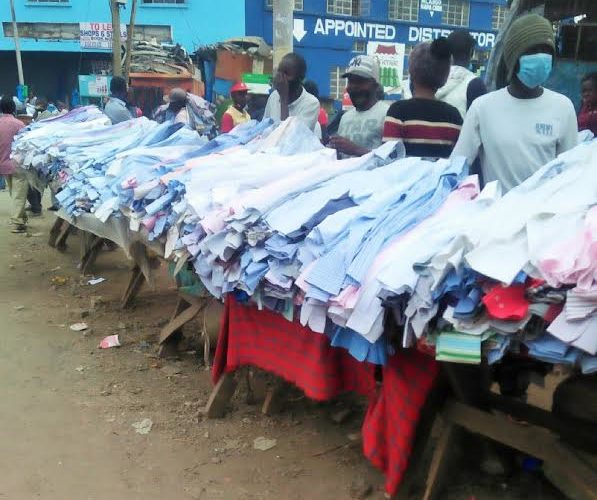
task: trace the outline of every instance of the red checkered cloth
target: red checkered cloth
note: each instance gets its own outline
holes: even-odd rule
[[[328,400],[348,391],[355,391],[361,395],[370,396],[375,391],[374,366],[358,362],[344,350],[331,347],[328,338],[322,334],[317,334],[295,322],[289,322],[282,316],[268,310],[259,310],[255,307],[239,304],[230,293],[226,300],[212,374],[215,384],[224,372],[231,372],[244,365],[252,365],[273,373],[301,388],[309,398],[317,400]]]
[[[399,352],[383,370],[383,383],[380,390],[376,387],[374,365],[359,362],[343,349],[331,347],[327,336],[315,333],[296,322],[290,322],[280,315],[267,310],[259,311],[254,307],[239,304],[232,295],[227,295],[212,374],[215,384],[224,373],[234,371],[244,365],[252,365],[275,374],[300,387],[308,397],[318,400],[327,400],[347,391],[354,391],[370,398],[370,403],[363,425],[364,453],[370,461],[386,474],[386,491],[392,495],[396,493],[408,463],[420,411],[432,386],[438,368],[434,359],[412,350]]]
[[[421,410],[439,372],[439,365],[433,358],[414,349],[400,351],[395,355],[390,357],[388,363],[383,370],[383,384],[375,399],[370,402],[362,428],[364,454],[373,464],[384,472],[386,479],[385,487],[387,492],[392,495],[396,494],[408,465]]]

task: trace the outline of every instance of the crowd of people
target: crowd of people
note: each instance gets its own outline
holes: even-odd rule
[[[517,18],[505,36],[503,60],[508,70],[509,86],[489,93],[484,82],[469,69],[475,46],[475,39],[466,30],[456,30],[448,37],[416,45],[410,54],[408,96],[389,105],[380,84],[380,68],[376,57],[360,54],[351,60],[345,73],[346,89],[352,104],[351,109],[338,111],[331,120],[320,102],[316,83],[307,80],[307,63],[301,55],[291,52],[281,60],[273,79],[271,92],[264,106],[255,106],[247,85],[238,82],[230,90],[231,103],[221,117],[220,133],[226,133],[250,119],[270,118],[275,122],[294,116],[300,119],[329,147],[335,149],[340,157],[363,156],[387,141],[402,141],[407,156],[442,158],[464,155],[484,182],[499,180],[507,191],[522,182],[541,166],[576,144],[578,130],[588,129],[597,134],[597,74],[587,75],[582,82],[582,107],[577,117],[573,103],[566,97],[543,87],[551,72],[556,50],[553,29],[549,21],[538,15],[533,14]],[[15,97],[3,96],[0,123],[0,179],[6,180],[16,206],[11,219],[15,232],[24,232],[27,219],[24,200],[28,201],[31,215],[41,215],[41,193],[29,187],[9,158],[12,139],[24,125],[15,116],[21,103]],[[181,122],[201,132],[197,119],[203,113],[194,96],[183,89],[177,88],[171,90],[152,116],[158,122]],[[111,79],[110,96],[105,103],[104,112],[113,124],[141,116],[141,110],[132,104],[126,79],[116,76]],[[68,111],[63,103],[49,104],[45,97],[31,97],[27,103],[33,110],[32,120],[39,121]]]

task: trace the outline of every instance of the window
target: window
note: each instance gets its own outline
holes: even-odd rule
[[[333,99],[337,99],[341,100],[343,98],[344,92],[346,85],[345,79],[340,76],[345,73],[345,69],[339,66],[336,66],[331,68],[330,75],[330,93],[329,97]]]
[[[365,53],[366,51],[366,41],[364,40],[358,40],[354,42],[353,41],[353,46],[352,51],[356,53]]]
[[[462,26],[464,27],[469,25],[470,4],[468,0],[443,0],[443,23],[448,25],[457,26]]]
[[[297,11],[302,11],[304,7],[303,6],[303,0],[294,0],[294,10]],[[266,0],[266,8],[272,9],[273,7],[273,0]]]
[[[336,15],[351,16],[357,17],[362,16],[368,16],[370,13],[371,0],[327,0],[327,13]]]
[[[390,20],[409,21],[418,21],[419,9],[419,0],[389,0],[388,7],[388,17]]]
[[[142,0],[143,5],[144,4],[185,4],[187,0]]]
[[[508,11],[508,7],[506,6],[495,5],[493,8],[492,21],[492,29],[497,31],[501,28],[505,20],[506,15]]]

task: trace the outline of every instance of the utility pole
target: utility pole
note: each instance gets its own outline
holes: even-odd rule
[[[121,40],[120,23],[120,19],[119,0],[110,0],[112,23],[113,67],[113,76],[122,76]]]
[[[129,76],[133,53],[132,54],[133,34],[134,36],[135,23],[137,4],[137,0],[132,0],[132,5],[129,25],[128,26],[127,36],[126,51],[126,55],[124,75],[128,81]]]
[[[293,14],[294,0],[273,0],[273,64],[275,69],[284,55],[293,51]]]
[[[12,19],[13,31],[13,35],[15,47],[17,66],[19,83],[22,87],[24,84],[24,79],[20,47],[19,37],[14,5],[14,0],[10,0],[10,4]]]

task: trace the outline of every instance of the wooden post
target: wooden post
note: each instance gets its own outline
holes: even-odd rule
[[[128,27],[127,33],[126,52],[126,56],[124,74],[125,79],[128,81],[132,59],[132,52],[133,38],[135,26],[135,22],[137,6],[137,0],[132,0],[132,4],[130,20]]]
[[[273,64],[275,69],[284,55],[293,51],[293,14],[294,0],[273,0]]]
[[[12,20],[13,30],[13,35],[15,47],[17,66],[19,83],[21,86],[24,85],[24,79],[21,56],[20,45],[18,30],[18,26],[16,20],[15,10],[14,5],[14,0],[10,0],[10,4]]]
[[[110,2],[112,19],[112,34],[113,38],[112,42],[113,58],[113,76],[122,76],[121,44],[120,21],[120,10],[118,0],[111,0]]]

